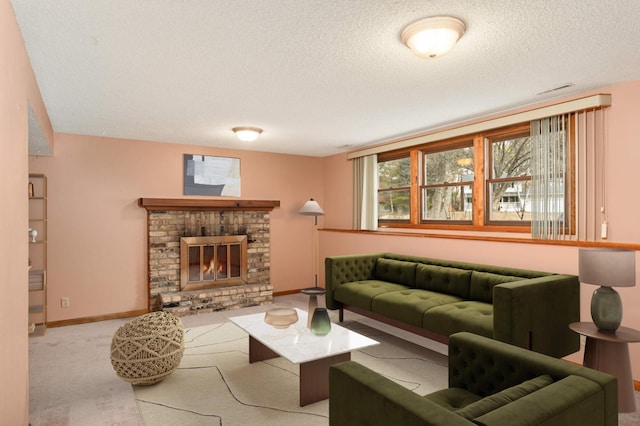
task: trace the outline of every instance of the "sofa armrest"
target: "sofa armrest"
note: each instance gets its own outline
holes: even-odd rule
[[[571,275],[552,275],[542,277],[517,281],[496,285],[493,290],[494,320],[494,335],[495,339],[559,358],[579,350],[579,336],[568,328],[569,323],[580,321],[580,287],[578,277]]]
[[[409,390],[366,367],[353,361],[348,361],[331,366],[329,372],[329,426],[371,426],[380,425],[427,426],[431,425],[464,426],[474,425],[473,423],[437,404]]]
[[[372,279],[374,276],[375,267],[377,259],[383,255],[380,252],[375,254],[337,256],[333,256],[325,258],[325,269],[326,307],[329,309],[338,309],[342,307],[341,303],[334,300],[333,295],[334,290],[340,285],[345,283]]]

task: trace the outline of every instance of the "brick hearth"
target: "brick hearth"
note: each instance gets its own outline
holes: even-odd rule
[[[261,201],[242,201],[236,202],[208,200],[173,200],[140,198],[139,205],[146,208],[148,212],[148,245],[149,307],[150,311],[163,310],[182,316],[272,303],[273,289],[270,283],[270,210],[280,202],[270,202],[266,208]],[[180,291],[180,237],[201,236],[247,235],[247,284],[228,287],[220,287],[188,291]]]

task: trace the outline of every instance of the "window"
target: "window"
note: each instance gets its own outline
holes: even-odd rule
[[[421,198],[421,222],[430,221],[463,221],[471,223],[473,216],[473,202],[474,161],[473,140],[462,143],[462,146],[433,152],[426,150],[422,152],[423,176],[420,190]]]
[[[486,138],[488,154],[489,173],[486,180],[487,205],[486,210],[489,214],[485,221],[489,224],[496,224],[529,225],[531,218],[531,132],[527,131],[495,137]]]
[[[411,164],[409,155],[405,154],[399,158],[391,158],[386,160],[381,156],[378,160],[378,217],[379,221],[394,221],[409,222],[410,218],[411,196]]]
[[[538,224],[537,209],[545,209],[549,203],[562,204],[571,199],[575,186],[565,179],[560,179],[558,183],[541,185],[545,189],[552,186],[553,192],[552,197],[548,189],[543,195],[538,194],[540,175],[533,170],[542,167],[552,167],[550,171],[542,172],[542,177],[561,169],[556,163],[545,166],[534,166],[534,153],[544,151],[544,145],[540,145],[540,150],[532,149],[544,142],[533,142],[529,122],[509,127],[408,148],[390,153],[378,154],[379,185],[378,198],[379,226],[501,231],[530,232],[533,223]],[[565,165],[575,164],[575,150],[569,147],[560,151],[562,155],[553,156],[555,163],[559,161]],[[571,211],[572,206],[567,206],[564,211]],[[574,220],[569,214],[565,220]]]

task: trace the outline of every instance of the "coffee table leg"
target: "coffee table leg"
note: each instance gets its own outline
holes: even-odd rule
[[[249,362],[253,363],[265,360],[279,357],[280,355],[273,351],[251,336],[249,336]]]
[[[304,406],[316,402],[327,399],[329,395],[329,367],[334,364],[341,362],[350,360],[350,353],[346,353],[300,364],[300,406]]]

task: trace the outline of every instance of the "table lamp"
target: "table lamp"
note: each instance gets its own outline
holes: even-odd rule
[[[612,287],[628,287],[635,286],[635,250],[604,248],[580,248],[579,253],[579,280],[583,283],[601,286],[593,292],[591,303],[591,316],[599,331],[607,333],[614,333],[621,324],[622,316],[622,305],[619,293],[615,291]]]

